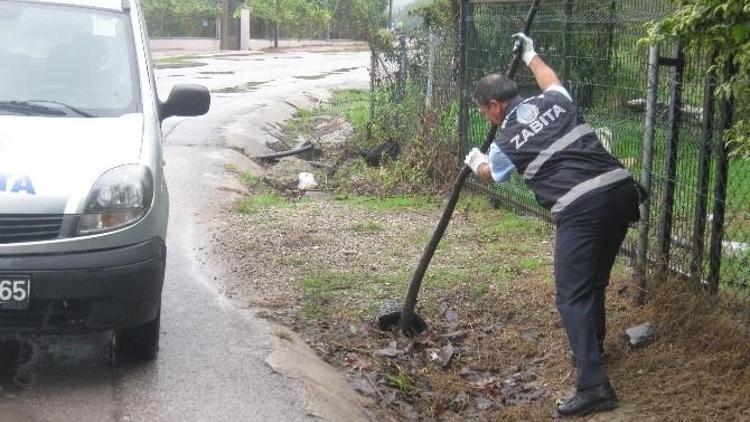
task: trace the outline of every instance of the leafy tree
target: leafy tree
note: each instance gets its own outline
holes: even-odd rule
[[[278,46],[279,32],[281,28],[288,28],[296,34],[305,33],[325,32],[330,35],[332,21],[341,21],[349,23],[351,27],[360,28],[360,34],[366,39],[370,39],[379,28],[385,25],[385,11],[389,0],[246,0],[247,4],[253,9],[253,14],[273,27],[274,46]]]
[[[434,0],[430,1],[417,3],[414,8],[408,11],[409,16],[418,18],[421,22],[421,26],[428,28],[432,28],[449,30],[454,28],[458,20],[460,12],[460,7],[459,0]]]
[[[722,98],[735,100],[735,120],[732,128],[725,136],[733,150],[733,154],[746,157],[750,156],[750,118],[747,117],[750,112],[750,3],[746,0],[673,0],[681,4],[675,13],[659,21],[651,23],[648,28],[648,37],[640,41],[650,43],[681,40],[691,51],[703,51],[707,49],[716,49],[718,56],[715,69],[720,82],[716,94]]]
[[[366,40],[371,40],[376,34],[379,29],[387,25],[386,10],[388,6],[388,0],[349,0],[349,10],[351,17],[362,29]]]
[[[252,8],[254,14],[259,18],[271,24],[273,28],[273,34],[274,46],[278,47],[279,32],[281,27],[294,27],[301,31],[311,32],[320,27],[327,28],[333,17],[332,11],[322,2],[310,0],[246,0],[247,4]]]

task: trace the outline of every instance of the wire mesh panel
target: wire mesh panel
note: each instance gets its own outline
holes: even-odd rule
[[[453,174],[456,148],[456,121],[458,113],[458,102],[456,62],[457,46],[455,29],[423,28],[413,30],[396,32],[381,32],[380,36],[371,43],[371,95],[372,116],[370,124],[372,141],[378,142],[384,139],[407,145],[418,142],[431,144],[419,149],[434,157],[447,156],[451,162],[444,165],[423,164],[436,170]],[[448,174],[434,175],[445,180]],[[449,154],[439,154],[446,150],[450,150]],[[429,161],[431,156],[423,159]]]
[[[725,199],[716,188],[718,170],[714,150],[723,142],[719,123],[706,132],[705,125],[710,113],[704,111],[707,98],[706,74],[710,64],[709,54],[692,52],[680,60],[663,60],[657,91],[655,133],[652,174],[650,239],[648,257],[653,262],[668,257],[668,268],[673,272],[704,282],[708,276],[712,223],[715,207],[725,208],[724,226],[713,226],[715,240],[720,233],[720,277],[725,283],[750,285],[750,180],[748,159],[734,158],[729,160]],[[637,44],[645,34],[644,23],[666,16],[674,10],[671,2],[661,0],[641,1],[556,0],[542,2],[532,30],[536,50],[555,71],[571,93],[583,116],[596,131],[601,141],[638,180],[642,174],[648,62],[648,47]],[[508,1],[473,0],[468,2],[462,22],[466,33],[465,82],[461,95],[461,104],[466,113],[461,123],[465,135],[461,151],[482,143],[488,126],[471,104],[472,84],[488,73],[503,73],[511,57],[511,35],[522,28],[530,1]],[[500,205],[549,220],[549,213],[541,208],[518,176],[508,183],[490,188],[474,179],[473,186],[491,194]],[[523,96],[537,95],[540,91],[528,71],[524,70],[516,78]],[[684,55],[674,46],[663,46],[662,58],[680,58]],[[638,233],[631,229],[624,246],[625,251],[633,252]],[[703,162],[709,164],[702,172]]]

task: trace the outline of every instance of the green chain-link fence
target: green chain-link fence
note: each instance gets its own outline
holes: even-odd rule
[[[639,46],[637,41],[645,35],[645,23],[672,13],[674,5],[667,0],[544,0],[531,30],[539,54],[555,69],[572,94],[584,117],[596,130],[604,144],[639,181],[652,181],[648,225],[634,225],[623,248],[624,255],[635,259],[641,246],[641,262],[658,263],[654,266],[714,287],[722,284],[750,286],[750,160],[738,158],[726,159],[721,133],[727,123],[719,100],[712,103],[706,74],[711,60],[708,53],[681,53],[676,46],[661,46],[658,82],[653,85],[653,153],[645,154],[648,102],[649,46]],[[488,127],[473,106],[470,95],[475,82],[487,73],[503,73],[511,57],[511,35],[522,27],[531,2],[527,0],[462,0],[461,28],[441,34],[435,62],[430,66],[428,31],[408,35],[403,43],[390,39],[391,48],[374,46],[373,63],[373,122],[389,123],[374,126],[391,127],[389,136],[408,141],[438,125],[449,129],[445,135],[459,137],[458,157],[483,140]],[[493,187],[474,180],[469,185],[490,195],[498,205],[550,221],[550,214],[541,208],[518,176],[508,183]],[[537,95],[539,90],[528,71],[523,70],[516,76],[523,95]],[[434,121],[424,119],[425,111],[441,117]],[[441,92],[429,103],[430,87]],[[453,125],[459,115],[457,132]]]
[[[457,152],[457,122],[459,107],[457,63],[458,46],[454,30],[442,30],[433,28],[404,32],[381,31],[371,43],[371,117],[369,138],[375,142],[391,140],[401,145],[411,144],[412,152],[418,152],[410,157],[412,163],[423,168],[433,178],[443,180],[450,179],[455,173],[455,159]]]
[[[720,134],[723,122],[719,113],[704,112],[707,108],[706,74],[710,61],[708,54],[696,53],[685,55],[675,46],[663,46],[658,63],[660,77],[655,86],[653,154],[644,154],[648,86],[649,48],[636,43],[645,33],[644,24],[673,12],[671,2],[634,0],[622,1],[559,0],[542,2],[533,30],[538,52],[553,67],[570,90],[584,117],[597,131],[605,146],[639,179],[651,179],[651,196],[647,234],[640,242],[648,241],[646,258],[677,274],[711,285],[720,279],[727,284],[750,285],[750,175],[745,171],[750,164],[746,159],[729,160],[726,196],[721,191],[723,141]],[[486,125],[471,106],[469,94],[473,82],[485,74],[501,71],[510,58],[510,36],[520,28],[530,3],[526,1],[465,1],[462,25],[466,26],[464,79],[462,105],[467,112],[461,124],[466,127],[463,150],[482,141]],[[519,178],[514,178],[511,183],[493,188],[492,193],[500,204],[508,204],[519,210],[549,219]],[[527,71],[518,77],[524,95],[534,95],[539,91]],[[638,227],[633,227],[624,250],[632,257],[637,253]],[[703,127],[713,119],[713,127]]]

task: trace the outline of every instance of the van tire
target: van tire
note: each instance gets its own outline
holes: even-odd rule
[[[143,361],[150,361],[155,359],[158,353],[159,348],[160,326],[160,309],[157,316],[152,320],[141,325],[133,327],[115,331],[115,351],[117,355],[131,359]]]

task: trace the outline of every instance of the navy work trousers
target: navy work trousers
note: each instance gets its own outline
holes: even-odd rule
[[[606,333],[605,290],[609,282],[611,270],[630,223],[639,220],[638,196],[634,181],[628,180],[615,186],[583,197],[571,204],[557,216],[554,267],[557,306],[576,362],[577,372],[577,389],[582,390],[598,386],[609,382],[601,353]]]

